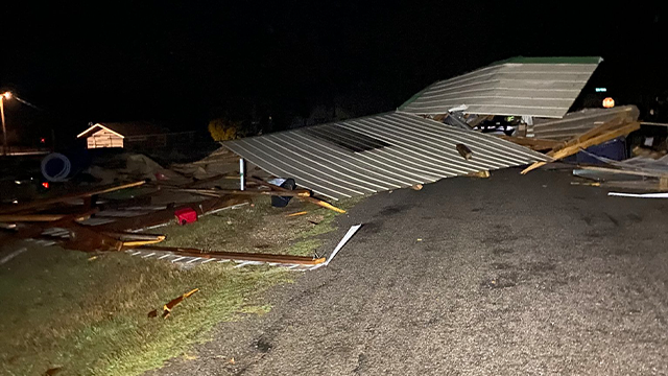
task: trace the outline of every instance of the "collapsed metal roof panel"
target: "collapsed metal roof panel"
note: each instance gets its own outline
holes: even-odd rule
[[[493,136],[457,129],[413,114],[393,112],[232,141],[223,142],[224,146],[273,175],[294,178],[298,185],[313,190],[316,194],[335,199],[367,194],[432,182],[445,178],[483,170],[491,170],[547,160],[543,155]],[[466,160],[456,151],[456,145],[462,143],[472,150],[473,158]]]
[[[464,112],[473,114],[490,115],[529,116],[552,118],[560,118],[565,115],[597,67],[601,59],[596,57],[584,57],[580,58],[516,58],[496,63],[484,68],[447,80],[436,82],[411,98],[401,106],[398,110],[423,115],[445,114],[452,108],[464,105],[468,108]]]
[[[630,121],[636,121],[639,116],[639,112],[638,107],[631,105],[607,109],[591,108],[576,112],[569,113],[561,119],[535,119],[533,125],[528,127],[527,134],[539,139],[562,140],[566,140],[584,133],[593,128],[616,118],[624,118]]]

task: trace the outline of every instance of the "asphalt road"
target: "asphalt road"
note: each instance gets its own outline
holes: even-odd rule
[[[490,179],[450,178],[416,191],[409,189],[375,195],[362,202],[339,220],[340,230],[327,241],[330,250],[351,224],[364,222],[364,226],[327,268],[307,273],[294,284],[275,288],[269,298],[275,309],[267,315],[220,326],[212,342],[201,346],[195,360],[174,360],[155,375],[569,375],[643,375],[668,374],[668,200],[649,200],[607,197],[605,189],[570,185],[571,177],[567,171],[536,171],[521,177],[517,169],[494,172]]]

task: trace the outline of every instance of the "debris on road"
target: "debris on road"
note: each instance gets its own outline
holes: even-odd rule
[[[325,262],[312,268],[311,270],[314,270],[322,266],[327,266],[343,247],[362,226],[362,223],[357,225],[353,225],[347,232],[337,245]]]
[[[162,318],[165,319],[170,315],[173,308],[187,298],[199,291],[199,288],[196,288],[172,300],[166,304],[162,308]],[[158,313],[157,309],[148,313],[149,318],[157,317]]]
[[[485,170],[482,171],[472,172],[466,175],[466,176],[470,177],[481,178],[488,178],[491,176],[489,171]]]
[[[608,192],[608,196],[621,197],[644,198],[668,198],[668,192],[646,193],[637,194],[633,193],[612,192]]]

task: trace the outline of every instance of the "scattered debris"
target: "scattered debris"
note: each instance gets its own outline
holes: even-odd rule
[[[179,304],[185,299],[191,296],[200,290],[196,288],[172,300],[166,304],[162,308],[162,318],[165,319],[170,315],[172,310],[175,306]],[[158,313],[157,309],[148,313],[149,318],[157,317]]]
[[[311,203],[334,211],[338,213],[346,213],[346,211],[336,207],[324,201],[317,199],[313,197],[297,196],[297,198],[303,201]],[[248,180],[256,182],[258,184],[266,186],[273,190],[280,192],[291,192],[287,189],[279,186],[277,186],[254,177],[249,177]]]
[[[483,178],[489,178],[490,176],[490,172],[486,170],[481,171],[473,172],[467,174],[466,176],[470,177]]]
[[[620,106],[609,109],[597,108],[589,108],[577,112],[567,113],[562,119],[544,119],[538,118],[534,119],[533,124],[528,127],[527,133],[532,134],[534,138],[558,141],[566,141],[599,125],[615,119],[625,119],[629,122],[638,120],[639,112],[637,106]]]
[[[421,184],[417,184],[412,186],[411,185],[411,189],[416,190],[416,191],[421,190],[423,189],[423,185]]]
[[[293,213],[287,215],[287,217],[294,217],[304,215],[309,213],[306,211],[302,211]]]
[[[547,155],[554,161],[559,160],[577,153],[582,149],[625,135],[626,135],[640,128],[640,122],[635,122],[627,123],[619,119],[615,119],[592,129],[577,137],[566,142],[560,146],[551,150]],[[546,162],[536,162],[522,171],[521,173],[525,174],[548,163]]]
[[[472,158],[472,152],[470,148],[463,144],[458,144],[457,143],[456,148],[458,152],[462,157],[468,161]]]
[[[27,251],[27,248],[24,247],[12,252],[5,256],[0,259],[0,265],[3,265],[19,255]]]
[[[44,375],[47,376],[53,376],[57,374],[61,371],[62,371],[62,367],[54,367],[47,370]]]
[[[323,263],[312,268],[311,270],[314,270],[322,266],[327,266],[342,248],[362,226],[362,223],[357,225],[353,225],[348,231],[337,245],[333,251],[328,258],[326,262]]]
[[[145,184],[145,181],[137,181],[135,182],[126,184],[109,186],[89,191],[59,196],[42,200],[37,200],[23,204],[16,205],[0,208],[0,213],[5,214],[19,213],[31,210],[48,208],[50,205],[62,203],[69,200],[88,198],[116,191],[139,186]]]
[[[183,209],[175,210],[174,214],[179,225],[185,225],[189,223],[193,223],[197,221],[197,212],[191,208],[181,208]]]
[[[635,193],[610,192],[609,192],[607,196],[625,197],[642,198],[668,198],[668,192],[646,193],[637,194]]]

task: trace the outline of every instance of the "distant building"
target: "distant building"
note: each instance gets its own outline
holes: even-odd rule
[[[195,132],[171,132],[167,129],[150,122],[120,122],[106,123],[90,123],[89,128],[79,134],[77,138],[86,139],[88,149],[103,148],[124,148],[128,149],[149,148],[154,149],[167,147],[172,142],[183,144],[188,144],[193,142]]]

